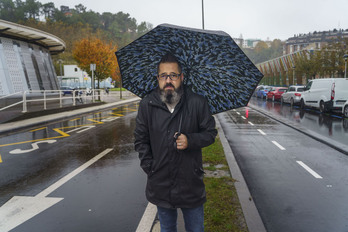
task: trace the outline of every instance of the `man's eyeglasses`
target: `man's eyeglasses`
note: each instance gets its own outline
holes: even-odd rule
[[[174,73],[172,74],[167,74],[169,75],[165,74],[162,74],[158,75],[158,78],[161,80],[167,80],[167,79],[169,76],[170,80],[174,81],[178,80],[181,75],[181,73],[178,74]]]

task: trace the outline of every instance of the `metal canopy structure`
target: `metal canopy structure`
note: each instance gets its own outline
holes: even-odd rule
[[[51,34],[47,33],[43,31],[32,28],[18,24],[2,20],[0,20],[0,37],[5,37],[24,41],[30,43],[37,44],[49,50],[50,54],[54,55],[63,52],[66,47],[66,43],[59,38]]]

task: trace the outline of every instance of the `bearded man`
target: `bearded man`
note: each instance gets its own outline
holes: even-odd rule
[[[202,153],[201,149],[213,143],[217,134],[215,127],[215,122],[205,98],[194,93],[183,84],[184,77],[180,63],[172,53],[166,53],[158,64],[158,87],[141,100],[136,120],[135,139],[135,150],[139,153],[140,165],[147,175],[146,198],[157,207],[162,232],[177,231],[177,209],[181,208],[184,218],[186,231],[203,232],[204,213],[203,205],[206,201],[206,194],[203,180]]]

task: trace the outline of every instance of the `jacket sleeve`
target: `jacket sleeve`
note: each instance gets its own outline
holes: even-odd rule
[[[135,150],[139,153],[140,165],[143,170],[147,174],[151,171],[151,167],[153,158],[152,153],[150,142],[148,121],[147,108],[148,107],[144,101],[141,101],[139,106],[138,113],[136,119],[136,127],[134,132],[135,140],[134,144],[135,146]]]
[[[215,120],[210,111],[209,106],[206,100],[204,98],[203,104],[200,104],[201,106],[199,110],[199,113],[197,118],[198,122],[199,129],[197,133],[191,133],[187,135],[188,145],[187,149],[191,150],[192,149],[200,149],[207,146],[211,145],[215,140],[217,133],[215,122]]]

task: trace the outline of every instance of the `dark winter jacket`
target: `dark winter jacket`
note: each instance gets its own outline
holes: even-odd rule
[[[185,88],[184,93],[176,107],[172,114],[160,99],[159,91],[157,89],[153,91],[140,102],[138,113],[136,120],[135,139],[135,150],[139,152],[140,164],[142,168],[148,176],[146,191],[146,196],[149,202],[162,207],[169,208],[194,208],[204,203],[206,199],[205,187],[203,182],[202,153],[200,149],[213,143],[217,134],[215,127],[215,121],[210,112],[209,107],[205,98],[199,95],[195,94],[190,90]],[[187,136],[188,144],[188,148],[180,151],[175,148],[174,143],[175,142],[174,135],[179,129],[179,122],[182,114],[182,118],[181,133]]]

